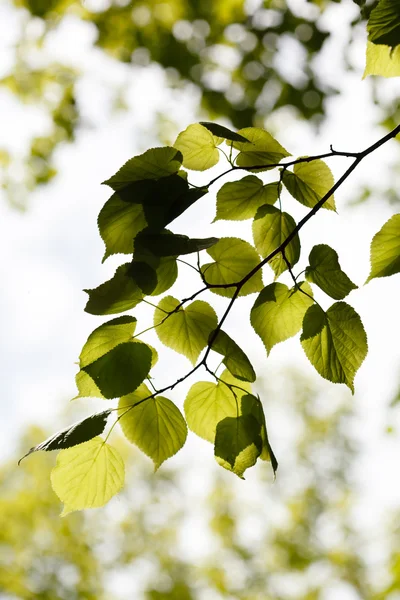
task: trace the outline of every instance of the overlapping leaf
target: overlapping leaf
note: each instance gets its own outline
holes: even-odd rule
[[[358,288],[341,269],[336,251],[324,243],[313,247],[309,256],[309,266],[307,266],[305,274],[307,280],[319,286],[323,291],[334,299],[339,300],[343,299],[349,294],[351,290]]]
[[[154,148],[148,150],[142,154],[134,157],[129,160],[110,178],[102,183],[110,186],[115,192],[134,182],[145,180],[156,180],[178,172],[182,163],[182,155],[176,148],[167,146]]]
[[[282,179],[283,183],[294,198],[302,204],[308,207],[313,207],[330,191],[334,184],[334,179],[330,169],[322,160],[315,160],[308,162],[296,163],[293,168],[293,173],[285,168]],[[322,207],[331,210],[335,210],[334,196],[332,195],[324,203]]]
[[[211,442],[214,442],[217,424],[226,417],[235,417],[239,415],[241,408],[240,403],[242,396],[247,393],[251,393],[251,387],[249,383],[241,381],[232,376],[227,369],[221,374],[219,383],[206,382],[206,381],[195,383],[190,389],[185,400],[184,407],[186,419],[189,428],[199,436]]]
[[[223,363],[234,377],[243,381],[254,382],[256,379],[256,375],[252,366],[247,356],[231,337],[223,331],[221,329],[212,343],[212,350],[224,356]],[[214,331],[210,335],[210,339],[214,336]]]
[[[82,368],[105,354],[121,343],[130,341],[134,333],[136,327],[137,321],[135,317],[127,316],[122,316],[111,320],[101,325],[91,333],[82,349],[79,360],[80,368]]]
[[[278,198],[278,182],[276,182],[264,185],[261,179],[253,175],[249,175],[240,180],[233,182],[228,182],[221,187],[217,195],[217,213],[214,222],[221,219],[228,220],[244,220],[254,217],[259,207],[266,204],[274,204]]]
[[[93,362],[83,367],[83,370],[91,377],[102,393],[107,399],[116,398],[128,394],[135,390],[143,381],[150,371],[152,359],[152,351],[147,345],[140,342],[126,342],[118,345],[110,351]]]
[[[352,307],[344,302],[337,302],[330,307],[326,313],[316,303],[307,310],[303,321],[303,331],[301,337],[301,343],[306,354],[312,364],[321,376],[335,383],[345,383],[354,394],[354,378],[367,353],[367,338],[360,317]]]
[[[309,307],[313,304],[311,287],[305,282],[300,283],[297,288],[289,289],[286,285],[276,282],[265,287],[259,295],[251,311],[250,317],[252,326],[263,342],[268,355],[274,345],[283,341],[295,335],[300,331],[305,313]],[[309,295],[304,294],[301,290]]]
[[[217,317],[212,307],[204,301],[196,300],[188,306],[180,309],[172,314],[166,319],[167,314],[175,310],[180,303],[179,301],[171,296],[167,296],[161,300],[155,312],[154,319],[154,323],[158,337],[163,344],[184,355],[194,364],[195,364],[200,353],[207,345],[210,332],[216,328],[217,324]]]
[[[176,256],[198,252],[214,245],[218,240],[218,238],[192,239],[185,235],[176,234],[166,230],[156,233],[144,229],[137,237],[135,243],[135,249],[138,244],[157,257]]]
[[[371,245],[371,253],[370,255],[371,269],[367,282],[374,278],[390,276],[400,272],[400,214],[395,214],[386,222],[377,234],[373,238]]]
[[[117,269],[112,279],[111,279],[94,289],[83,290],[89,294],[89,299],[85,307],[85,311],[91,314],[98,315],[102,315],[113,314],[123,312],[132,308],[142,301],[144,294],[129,274],[130,263],[126,263]]]
[[[265,169],[257,169],[257,171],[269,169],[268,165],[274,165],[279,163],[285,157],[290,156],[286,149],[266,131],[260,128],[248,127],[238,131],[238,133],[250,141],[246,143],[240,142],[234,142],[233,146],[240,151],[236,159],[236,165],[247,168],[253,166],[265,165]]]
[[[212,134],[207,128],[199,124],[191,124],[184,131],[179,134],[173,146],[178,149],[182,154],[183,158],[183,166],[189,169],[202,171],[210,168],[217,164],[219,160],[219,153],[217,147],[220,142],[221,144],[221,139]]]
[[[153,460],[156,470],[167,459],[179,451],[186,441],[187,433],[187,428],[184,418],[175,404],[170,400],[161,396],[149,397],[153,394],[143,383],[136,391],[120,399],[119,404],[120,425],[124,434],[129,441],[135,444],[148,456]]]
[[[265,416],[262,404],[260,398],[250,394],[249,394],[242,397],[241,402],[241,409],[242,415],[251,415],[255,417],[260,427],[260,433],[262,441],[262,450],[260,456],[260,460],[270,461],[275,476],[278,467],[278,463],[269,441],[267,431]]]
[[[264,259],[282,244],[293,231],[297,225],[294,220],[288,213],[282,212],[273,206],[263,205],[257,212],[252,225],[254,243],[257,250]],[[300,241],[297,233],[285,249],[285,255],[291,266],[295,265],[298,261],[300,256]],[[278,252],[268,263],[274,271],[276,278],[288,268],[281,252]]]
[[[103,506],[116,494],[120,491],[124,483],[124,463],[118,452],[98,436],[78,446],[60,451],[57,457],[56,465],[51,472],[51,483],[54,491],[64,504],[64,508],[60,516],[64,516],[72,511]]]
[[[394,48],[400,44],[400,4],[398,0],[379,0],[378,4],[372,9],[367,25],[368,34],[368,39],[375,44],[388,46]]]
[[[146,227],[147,224],[141,204],[132,204],[123,201],[116,192],[105,204],[99,214],[98,223],[100,234],[105,244],[106,249],[103,261],[111,255],[119,253],[126,254],[133,254],[133,240],[137,233]]]
[[[262,442],[259,422],[251,415],[243,415],[236,417],[226,417],[217,424],[214,451],[216,460],[220,466],[232,471],[242,479],[244,471],[255,464],[262,451]]]
[[[207,283],[211,286],[215,285],[239,283],[246,275],[260,263],[259,257],[256,251],[249,243],[238,238],[222,238],[213,246],[206,251],[216,262],[204,264],[201,269]],[[262,283],[261,270],[259,270],[243,286],[240,291],[240,297],[262,290]],[[227,297],[232,297],[235,291],[235,287],[219,288],[211,287],[211,291],[217,294]]]
[[[216,123],[210,122],[200,122],[199,124],[207,129],[215,136],[220,138],[224,138],[225,140],[232,141],[247,142],[248,140],[242,136],[224,126],[222,126]]]
[[[107,410],[92,415],[72,425],[53,435],[41,443],[33,447],[19,460],[18,465],[26,457],[32,453],[39,451],[48,451],[64,449],[86,442],[99,435],[103,432],[110,414],[111,410]]]

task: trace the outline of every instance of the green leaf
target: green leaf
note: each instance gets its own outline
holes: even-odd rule
[[[188,193],[189,189],[188,182],[178,174],[174,174],[167,177],[164,177],[155,182],[153,188],[143,201],[143,208],[145,217],[150,229],[158,231],[164,228],[166,224],[171,221],[170,212],[174,210],[173,207]]]
[[[177,262],[175,257],[162,257],[156,270],[157,280],[157,284],[156,288],[152,291],[151,295],[156,296],[161,294],[170,289],[175,282],[178,276],[178,269]]]
[[[276,282],[265,287],[261,292],[251,310],[250,319],[255,332],[259,335],[265,346],[268,355],[273,346],[295,335],[300,331],[305,313],[309,307],[313,304],[313,300],[296,288],[289,289],[286,285]],[[303,291],[312,296],[312,291],[310,286],[305,281],[298,285]]]
[[[303,322],[303,332],[301,336],[301,343],[306,354],[311,363],[322,377],[334,383],[345,383],[354,394],[354,376],[361,365],[367,353],[367,338],[360,317],[351,306],[343,302],[337,302],[330,307],[326,313],[316,304],[310,307],[306,313]]]
[[[78,390],[78,395],[73,398],[73,400],[80,398],[87,397],[93,397],[100,398],[104,399],[104,395],[100,391],[98,387],[91,377],[84,371],[80,371],[75,375],[75,380]]]
[[[188,426],[194,433],[210,442],[214,442],[217,424],[226,417],[237,417],[240,413],[240,401],[243,395],[251,392],[251,386],[247,382],[243,382],[234,378],[226,369],[221,375],[217,384],[204,381],[198,382],[191,386],[184,403],[184,408],[186,419]]]
[[[260,263],[259,257],[255,249],[247,242],[237,238],[229,237],[220,239],[215,245],[206,251],[215,262],[205,264],[200,268],[209,286],[224,284],[230,284],[237,283],[243,279],[248,273]],[[241,296],[247,295],[262,290],[262,277],[260,268],[243,286],[239,294]],[[212,288],[209,290],[221,296],[232,297],[235,291],[234,287],[228,288]]]
[[[110,186],[113,190],[117,191],[125,187],[130,183],[148,179],[153,180],[159,179],[178,172],[182,163],[182,154],[175,148],[166,146],[154,148],[148,150],[142,154],[134,157],[129,160],[119,169],[117,173],[102,183]]]
[[[366,67],[363,75],[363,79],[369,75],[373,75],[382,76],[387,78],[400,76],[400,46],[397,46],[393,51],[389,46],[381,45],[377,45],[369,41],[367,42],[366,59]]]
[[[218,463],[225,468],[232,471],[242,479],[244,471],[255,464],[262,451],[262,441],[260,433],[260,426],[256,419],[251,415],[244,415],[237,417],[227,417],[218,423],[216,430],[215,445],[215,457]]]
[[[185,308],[180,308],[177,312],[173,312],[181,302],[171,296],[166,296],[159,303],[154,315],[154,325],[156,328],[156,332],[161,342],[168,347],[185,356],[195,365],[200,353],[207,345],[210,332],[217,327],[217,317],[212,307],[207,303],[203,301],[197,300],[193,302]],[[167,318],[168,313],[173,313]]]
[[[54,491],[64,504],[64,508],[60,516],[64,516],[73,511],[103,506],[116,494],[120,491],[124,483],[124,463],[118,452],[98,436],[91,440],[72,448],[60,451],[57,457],[56,465],[51,472],[51,483]]]
[[[274,204],[278,198],[278,182],[271,183],[266,185],[257,177],[253,175],[249,175],[240,180],[233,182],[229,182],[223,185],[217,194],[217,213],[214,222],[221,219],[230,220],[244,220],[254,217],[259,207],[266,204]]]
[[[224,356],[223,363],[235,378],[245,381],[252,382],[256,381],[256,375],[252,366],[247,356],[231,337],[220,329],[212,345],[212,350]],[[210,335],[210,340],[214,333],[214,330]]]
[[[108,352],[121,343],[130,341],[135,331],[137,321],[135,317],[127,316],[122,316],[111,320],[101,325],[90,334],[80,354],[80,369],[93,362]]]
[[[152,394],[143,383],[136,391],[120,399],[119,404],[120,425],[124,434],[129,441],[135,444],[148,456],[152,459],[157,470],[164,461],[178,452],[185,443],[187,435],[187,428],[184,418],[175,404],[170,400],[161,396],[149,398]],[[127,411],[130,406],[135,407]]]
[[[153,233],[146,230],[137,235],[135,242],[135,249],[138,244],[146,250],[159,257],[175,256],[197,252],[208,248],[214,245],[218,242],[218,238],[213,237],[204,239],[190,239],[187,235],[175,234],[167,230],[157,233]]]
[[[219,160],[219,153],[217,147],[221,140],[212,134],[207,128],[199,124],[191,124],[184,131],[179,134],[173,146],[178,149],[183,155],[183,166],[189,169],[202,171],[210,168],[217,164]]]
[[[250,394],[242,397],[241,402],[242,415],[251,415],[256,419],[260,426],[260,431],[262,442],[262,451],[259,457],[263,460],[270,462],[275,476],[278,467],[278,463],[270,444],[268,437],[265,417],[263,407],[260,398]]]
[[[368,37],[369,41],[379,45],[385,45],[394,48],[400,44],[400,4],[398,0],[380,0],[371,12],[367,25]]]
[[[48,451],[64,449],[72,447],[90,440],[103,432],[110,414],[111,410],[106,410],[88,417],[72,425],[53,435],[41,443],[31,448],[28,453],[23,456],[18,462],[18,464],[26,457],[32,453],[39,451]]]
[[[310,162],[305,162],[294,164],[293,173],[285,169],[282,178],[283,183],[294,198],[307,207],[313,207],[330,191],[334,184],[334,179],[330,169],[322,160],[314,160]],[[332,194],[323,205],[324,209],[335,210],[334,196]]]
[[[296,227],[296,223],[292,216],[272,206],[264,205],[257,212],[252,225],[254,243],[257,250],[264,259],[280,246],[293,231]],[[292,267],[298,262],[300,255],[300,241],[297,233],[292,241],[285,247],[285,255],[287,259]],[[276,278],[287,269],[287,265],[280,251],[268,263],[274,272]]]
[[[238,133],[250,141],[246,143],[238,142],[234,142],[233,146],[240,151],[236,159],[237,166],[248,168],[252,166],[266,165],[265,169],[257,169],[257,171],[269,169],[268,165],[273,165],[277,164],[285,157],[290,156],[286,149],[281,146],[268,132],[260,128],[249,127],[239,130]]]
[[[133,240],[137,233],[146,227],[147,225],[142,206],[139,204],[130,204],[123,201],[116,192],[105,204],[99,214],[98,223],[100,234],[105,244],[106,248],[105,254],[103,258],[103,262],[111,255],[120,253],[125,254],[133,254]]]
[[[102,315],[113,314],[123,312],[132,308],[142,301],[143,297],[143,293],[133,279],[129,274],[131,263],[126,263],[118,268],[112,279],[111,279],[94,289],[83,290],[89,294],[89,299],[85,307],[85,311],[91,314],[98,315]]]
[[[371,267],[371,271],[366,283],[374,278],[390,276],[400,272],[400,214],[395,214],[386,222],[380,230],[373,238],[371,245],[371,252],[370,257]]]
[[[186,211],[190,206],[196,202],[201,198],[208,193],[208,188],[190,188],[183,194],[176,199],[171,205],[166,213],[165,218],[165,224],[169,223]]]
[[[357,287],[341,269],[336,251],[326,244],[321,244],[313,247],[309,256],[309,266],[307,266],[305,274],[307,280],[317,285],[327,294],[336,300],[340,300],[346,297],[352,289],[357,289]]]
[[[138,342],[128,342],[120,344],[106,354],[81,369],[90,375],[104,396],[109,399],[116,398],[134,391],[149,373],[151,367],[152,355],[151,349],[145,344]]]
[[[227,128],[216,123],[208,122],[200,122],[199,124],[208,129],[213,135],[226,140],[233,141],[244,142],[248,142],[248,140],[242,136],[235,132]]]

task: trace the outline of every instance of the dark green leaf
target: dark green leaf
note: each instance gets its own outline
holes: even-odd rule
[[[275,476],[278,466],[278,462],[276,458],[269,442],[264,411],[260,398],[250,394],[242,396],[241,402],[241,411],[242,415],[251,415],[257,419],[261,429],[261,436],[263,444],[263,448],[260,457],[263,460],[270,461]]]
[[[93,415],[72,425],[53,435],[38,445],[33,447],[19,460],[18,465],[26,457],[32,453],[39,451],[49,451],[69,448],[92,439],[103,432],[107,422],[108,417],[112,411],[106,410]]]
[[[368,34],[368,39],[375,44],[389,46],[393,48],[400,44],[400,4],[399,0],[380,0],[371,12],[367,26]]]
[[[165,214],[165,225],[166,225],[182,214],[184,212],[193,204],[198,200],[208,193],[208,188],[190,188],[176,200],[172,204]]]
[[[143,248],[149,251],[158,257],[177,256],[183,254],[188,254],[209,248],[218,242],[218,238],[195,239],[191,239],[187,236],[173,233],[167,230],[159,233],[152,233],[145,230],[138,234],[135,243],[135,247]]]
[[[309,256],[309,265],[306,269],[306,279],[318,285],[323,291],[336,300],[340,300],[346,297],[350,291],[357,288],[357,287],[341,269],[336,251],[324,243],[313,247]]]
[[[231,337],[221,330],[220,330],[212,344],[212,350],[224,356],[223,363],[234,377],[244,381],[253,382],[256,380],[256,375],[252,366],[247,356]],[[213,330],[208,338],[211,339],[214,334]]]
[[[237,133],[225,127],[215,123],[209,122],[200,122],[200,126],[201,125],[205,127],[214,135],[218,137],[221,137],[227,140],[241,142],[248,142],[249,140]]]
[[[126,342],[118,345],[112,350],[87,366],[83,367],[83,370],[90,375],[104,396],[109,399],[116,398],[133,392],[143,381],[148,374],[151,367],[152,355],[151,349],[145,344],[138,342]]]
[[[142,301],[143,297],[143,293],[133,279],[128,273],[132,263],[126,263],[118,268],[113,278],[94,289],[84,291],[89,294],[89,299],[84,310],[90,314],[99,315],[113,314],[123,312],[132,308]]]
[[[157,286],[158,282],[157,273],[155,269],[150,265],[147,262],[134,260],[131,264],[129,271],[129,275],[136,283],[143,293],[147,295],[153,293]]]
[[[218,463],[225,468],[232,471],[242,478],[245,470],[255,464],[262,451],[262,442],[260,430],[260,425],[257,420],[253,415],[242,415],[238,417],[227,417],[218,423],[216,430],[215,445],[215,456]]]

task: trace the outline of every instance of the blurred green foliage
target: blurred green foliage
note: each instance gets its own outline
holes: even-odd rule
[[[266,414],[275,413],[290,430],[290,439],[274,439],[285,464],[273,486],[270,482],[269,469],[263,466],[245,484],[216,469],[212,474],[207,464],[207,478],[195,496],[184,476],[184,471],[165,466],[154,476],[148,461],[121,441],[119,449],[129,459],[128,486],[108,507],[58,518],[59,502],[49,486],[48,469],[55,456],[43,453],[27,459],[17,469],[15,460],[1,466],[0,535],[0,589],[7,598],[51,600],[77,599],[198,600],[203,598],[252,600],[323,600],[329,592],[336,598],[359,598],[363,600],[382,600],[400,589],[399,529],[379,530],[379,543],[384,545],[385,563],[378,568],[367,561],[371,543],[368,532],[357,529],[354,520],[355,501],[351,472],[358,452],[350,435],[352,417],[345,399],[336,391],[326,396],[326,388],[316,389],[299,375],[284,373],[274,379],[274,390],[266,386],[262,396],[269,399]],[[21,441],[23,449],[46,434],[32,427]]]

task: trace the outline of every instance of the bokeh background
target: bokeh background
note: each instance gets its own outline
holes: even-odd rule
[[[268,360],[259,338],[250,332],[246,314],[254,299],[244,299],[229,322],[229,332],[245,349],[261,377],[257,389],[263,401],[271,442],[280,463],[276,483],[267,464],[255,466],[243,482],[214,464],[212,446],[190,434],[185,448],[154,475],[151,461],[115,435],[128,467],[126,489],[104,508],[60,518],[61,506],[48,481],[55,455],[33,455],[17,466],[18,457],[53,431],[104,406],[103,401],[86,399],[73,402],[76,361],[87,336],[101,322],[83,311],[87,299],[82,289],[94,287],[111,276],[122,257],[111,257],[101,266],[103,247],[95,220],[109,193],[100,184],[126,160],[152,146],[170,143],[191,122],[210,119],[236,128],[252,125],[265,127],[295,156],[338,150],[361,151],[400,121],[400,81],[363,77],[367,31],[353,0],[248,0],[138,0],[3,0],[0,4],[0,260],[1,401],[0,600],[30,599],[181,600],[344,600],[400,598],[399,466],[399,277],[375,280],[363,288],[369,269],[369,245],[373,235],[400,206],[399,142],[394,140],[366,160],[335,196],[339,215],[321,213],[303,230],[301,270],[314,243],[328,243],[338,251],[342,269],[361,287],[348,298],[361,317],[368,335],[369,353],[356,378],[356,394],[322,380],[311,368],[296,338],[274,348]],[[172,224],[174,231],[200,236],[233,235],[249,239],[248,223],[211,223],[215,209],[212,198]],[[185,359],[164,348],[156,376],[166,385],[188,368]],[[171,291],[177,297],[187,296],[197,282],[182,270],[184,280]],[[337,178],[347,166],[346,159],[335,157],[329,164]],[[181,405],[191,381],[174,390],[174,399]],[[153,315],[141,307],[134,312],[143,324],[150,323]],[[305,214],[303,207],[286,206],[297,220]],[[156,336],[150,333],[147,341],[159,347]],[[331,303],[322,295],[322,307]]]

